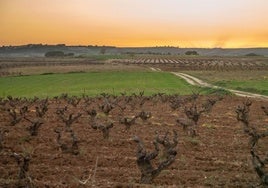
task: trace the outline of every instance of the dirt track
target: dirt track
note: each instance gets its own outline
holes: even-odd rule
[[[258,94],[242,91],[225,88],[213,85],[206,82],[188,74],[176,72],[170,72],[173,74],[182,78],[188,83],[192,85],[202,87],[206,87],[218,89],[223,89],[229,91],[238,96],[245,97],[254,98],[264,100],[268,100],[268,96]],[[161,69],[157,68],[158,69],[150,67],[151,70],[154,71],[161,71]]]
[[[183,73],[172,72],[172,74],[173,74],[182,78],[186,80],[189,84],[201,87],[208,87],[218,89],[224,89],[229,91],[233,93],[238,96],[247,97],[255,98],[263,100],[268,100],[268,96],[257,94],[242,91],[234,90],[217,86],[207,83],[197,78],[187,74]]]

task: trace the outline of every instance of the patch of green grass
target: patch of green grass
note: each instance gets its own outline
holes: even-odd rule
[[[217,84],[217,82],[214,84],[218,85],[222,85],[227,88],[244,91],[248,92],[261,94],[264,95],[268,95],[268,79],[266,80],[256,80],[238,81],[236,80],[223,82],[222,80],[221,83],[222,84]]]
[[[206,87],[202,87],[204,88],[200,88],[200,94],[209,95],[217,95],[222,96],[227,95],[231,95],[233,94],[229,91],[224,89],[217,89]]]
[[[266,70],[253,70],[255,71],[248,70],[244,70],[242,71],[189,71],[185,71],[185,73],[187,73],[207,82],[221,87],[238,90],[265,95],[268,95],[268,71]]]
[[[196,146],[201,144],[201,142],[198,138],[192,137],[187,137],[187,139],[186,140],[193,145]]]
[[[77,73],[59,74],[37,75],[0,78],[0,97],[5,97],[9,95],[16,97],[50,97],[57,96],[63,93],[67,93],[70,95],[74,95],[78,96],[84,94],[92,96],[95,96],[101,93],[108,93],[118,95],[122,92],[126,92],[128,94],[137,93],[144,91],[147,96],[158,92],[169,94],[173,94],[177,93],[182,95],[191,94],[193,90],[196,90],[197,88],[189,85],[183,80],[169,73],[159,72],[94,72],[92,73]]]
[[[218,127],[212,124],[206,123],[205,123],[201,125],[203,126],[201,127],[204,127],[208,129],[216,129]]]

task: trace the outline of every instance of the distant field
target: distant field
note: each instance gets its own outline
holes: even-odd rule
[[[144,71],[149,70],[149,69],[143,66],[131,65],[120,65],[115,64],[115,65],[111,64],[111,65],[102,64],[82,65],[76,65],[72,64],[74,65],[66,65],[40,66],[30,66],[18,67],[10,68],[6,69],[6,72],[10,75],[34,75],[39,74],[60,73],[71,73],[78,72],[76,73],[83,72],[117,72],[115,71],[124,72]]]
[[[152,57],[144,56],[140,56],[135,58],[129,59],[115,59],[111,62],[126,64],[138,65],[149,66],[156,66],[161,69],[167,71],[182,71],[180,70],[191,71],[195,70],[198,71],[202,70],[219,71],[232,71],[237,70],[235,71],[244,70],[246,71],[251,70],[268,70],[268,58],[263,57],[255,58],[230,57],[201,57],[197,56],[193,57],[193,56],[188,57],[184,56],[150,56]]]
[[[42,97],[59,95],[63,93],[69,93],[73,95],[80,95],[84,93],[90,95],[96,95],[104,92],[117,94],[125,91],[129,93],[144,91],[148,95],[159,92],[164,92],[170,94],[176,93],[185,94],[190,94],[195,88],[187,84],[179,78],[169,74],[168,72],[185,72],[213,84],[227,88],[268,95],[268,58],[262,57],[247,58],[243,57],[194,57],[153,55],[149,56],[141,55],[132,57],[129,55],[104,55],[79,58],[0,58],[0,89],[0,96],[8,96],[6,95],[33,97],[34,96],[42,96]],[[168,71],[165,73],[150,72],[152,67],[157,70]]]
[[[114,94],[118,94],[121,92],[126,92],[129,94],[144,91],[146,95],[150,95],[154,93],[163,92],[169,94],[179,93],[180,94],[190,94],[198,88],[189,85],[183,80],[169,73],[157,72],[105,72],[107,73],[99,72],[93,73],[78,73],[58,74],[38,75],[11,77],[4,77],[0,78],[0,96],[5,97],[9,95],[16,97],[35,97],[33,96],[44,97],[48,96],[51,97],[59,95],[63,93],[67,93],[71,95],[80,95],[85,94],[94,96],[104,92]]]
[[[215,85],[216,85],[232,89],[240,90],[249,92],[262,94],[264,95],[268,95],[268,71],[266,70],[253,71],[247,70],[243,70],[245,71],[183,71],[186,73],[190,74],[199,78]]]

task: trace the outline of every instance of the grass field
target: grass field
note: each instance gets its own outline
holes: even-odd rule
[[[16,97],[32,97],[36,96],[41,97],[51,97],[59,95],[63,93],[67,93],[71,95],[79,95],[86,94],[92,96],[94,96],[104,92],[112,94],[118,94],[121,92],[126,92],[127,94],[136,93],[141,91],[145,91],[145,95],[150,95],[155,93],[162,92],[169,94],[179,93],[180,94],[190,94],[198,89],[198,88],[189,85],[181,79],[169,73],[153,72],[108,72],[104,73],[98,72],[93,73],[79,73],[57,74],[38,75],[7,77],[0,78],[0,96],[5,97],[9,95]]]
[[[261,94],[264,95],[268,95],[268,71],[260,71],[262,70],[257,71],[253,71],[247,70],[249,71],[242,70],[244,71],[190,71],[183,71],[186,73],[190,74],[199,78],[206,81],[206,82],[219,86],[231,89],[234,89],[244,91]]]
[[[224,81],[216,83],[216,85],[217,85],[227,88],[244,91],[254,93],[262,94],[263,95],[267,95],[268,97],[268,80],[264,81],[252,80],[250,80],[246,82],[240,81]]]

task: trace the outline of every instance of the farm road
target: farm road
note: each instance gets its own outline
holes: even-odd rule
[[[238,96],[247,97],[256,98],[264,100],[268,100],[268,96],[257,94],[247,92],[236,90],[225,88],[213,85],[205,82],[197,78],[187,74],[183,73],[171,72],[173,74],[182,78],[188,82],[189,84],[201,87],[208,87],[218,89],[224,89],[233,93]]]
[[[187,82],[192,85],[202,87],[206,87],[218,89],[223,89],[229,91],[238,96],[254,98],[264,100],[268,100],[268,96],[258,94],[247,92],[236,90],[225,88],[213,85],[199,79],[190,75],[184,73],[174,72],[170,72],[173,74],[184,79]],[[153,71],[163,71],[159,68],[155,68],[151,67],[149,68]]]

